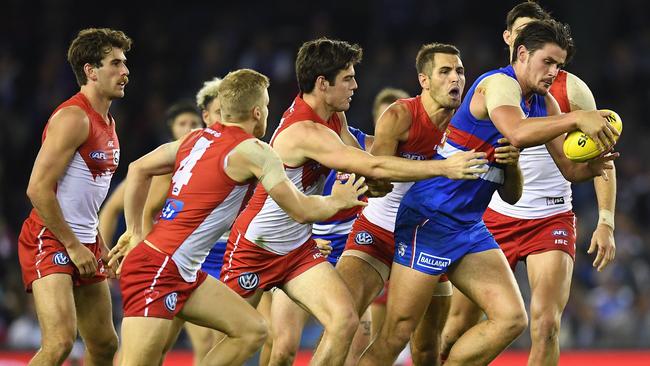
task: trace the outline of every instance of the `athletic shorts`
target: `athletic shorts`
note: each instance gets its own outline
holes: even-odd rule
[[[440,275],[447,272],[450,266],[467,254],[475,253],[499,248],[491,233],[487,229],[482,221],[467,224],[441,214],[434,217],[426,217],[407,206],[400,206],[397,217],[395,234],[396,246],[394,261],[400,264],[430,275]]]
[[[345,246],[345,250],[355,250],[363,252],[378,260],[390,268],[393,260],[395,245],[393,233],[371,222],[362,214],[353,224],[352,230],[348,236],[347,241]]]
[[[221,270],[223,263],[223,258],[225,251],[227,240],[219,239],[209,253],[201,267],[201,271],[202,270],[213,277],[219,280]]]
[[[82,278],[78,270],[70,259],[64,246],[49,229],[29,217],[24,221],[18,240],[18,252],[24,285],[27,292],[32,292],[32,283],[36,280],[49,275],[57,273],[69,274],[72,278],[73,286],[82,286],[101,282],[107,278],[106,269],[101,258],[101,244],[99,235],[95,243],[83,243],[94,254],[98,264],[95,276],[88,278]]]
[[[553,250],[565,251],[575,261],[576,241],[576,219],[574,213],[570,211],[539,219],[520,219],[504,215],[488,208],[483,217],[485,224],[503,251],[513,271],[519,261],[525,261],[528,255],[541,253]]]
[[[196,281],[189,283],[183,279],[171,257],[150,247],[142,241],[127,255],[122,264],[122,271],[119,279],[122,296],[124,317],[149,317],[171,319],[178,314],[193,291],[205,281],[207,274],[201,270],[198,271]]]
[[[274,287],[280,287],[309,269],[321,263],[326,262],[326,260],[317,248],[313,238],[309,239],[299,247],[284,255],[279,255],[262,248],[246,239],[246,238],[233,229],[227,244],[221,276],[222,282],[244,298],[254,295],[258,289],[269,290]]]

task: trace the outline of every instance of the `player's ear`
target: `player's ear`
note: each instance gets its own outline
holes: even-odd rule
[[[262,116],[262,111],[260,107],[260,106],[255,105],[252,110],[252,115],[253,117],[256,121],[261,120]]]
[[[329,85],[329,82],[325,77],[321,75],[322,76],[318,76],[316,80],[316,87],[320,90],[324,92]]]
[[[508,29],[504,30],[502,35],[503,37],[504,42],[508,45],[511,46],[511,45],[510,41],[511,33]]]
[[[87,64],[84,64],[83,69],[87,79],[88,80],[96,81],[97,79],[96,67],[95,67],[89,63],[85,63]]]
[[[525,62],[527,58],[528,54],[528,51],[526,47],[522,44],[523,45],[519,45],[516,51],[517,56],[517,60],[520,62]]]
[[[418,75],[418,79],[421,87],[425,90],[428,90],[430,86],[429,83],[429,77],[423,73],[419,73]]]

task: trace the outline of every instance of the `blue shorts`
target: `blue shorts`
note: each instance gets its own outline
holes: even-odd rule
[[[347,235],[335,234],[330,234],[328,235],[313,235],[312,238],[317,239],[322,239],[331,241],[330,245],[332,246],[332,252],[328,255],[327,259],[331,264],[335,266],[344,250],[347,239]]]
[[[223,259],[226,247],[227,240],[223,240],[219,239],[209,253],[201,267],[202,270],[218,280],[220,277],[220,273],[223,263]]]
[[[417,211],[403,205],[399,209],[396,221],[395,234],[395,251],[394,262],[398,263],[424,273],[432,275],[440,275],[447,272],[450,266],[467,254],[500,248],[482,221],[474,223],[463,223],[442,214],[431,217],[425,217]]]

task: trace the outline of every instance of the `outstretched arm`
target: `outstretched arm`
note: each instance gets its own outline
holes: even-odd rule
[[[355,180],[353,175],[346,184],[335,183],[331,196],[305,195],[296,188],[286,175],[282,162],[277,154],[269,145],[256,139],[249,139],[236,146],[228,157],[228,162],[225,170],[227,175],[236,181],[243,182],[256,176],[264,188],[278,205],[294,220],[301,223],[307,223],[325,220],[343,209],[355,206],[362,206],[367,204],[358,200],[358,196],[366,192],[363,178]]]

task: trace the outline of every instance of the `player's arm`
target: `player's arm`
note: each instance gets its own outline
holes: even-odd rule
[[[594,185],[599,211],[599,218],[597,226],[593,234],[588,252],[590,254],[597,250],[596,257],[592,265],[599,271],[603,269],[614,259],[616,249],[614,236],[615,220],[614,216],[616,199],[617,184],[615,167],[613,162],[611,162],[611,171],[605,175],[594,178]],[[567,73],[567,94],[571,110],[596,110],[596,103],[593,95],[587,84],[575,75]]]
[[[58,111],[49,121],[45,139],[36,158],[26,192],[31,202],[46,226],[64,246],[73,263],[78,269],[81,275],[85,277],[93,276],[97,268],[97,264],[94,254],[79,241],[65,220],[55,191],[58,180],[62,177],[69,163],[80,145],[84,143],[88,137],[89,131],[89,120],[84,111],[77,107],[67,107]]]
[[[301,122],[293,125],[285,130],[275,141],[275,149],[282,155],[285,162],[290,165],[299,165],[294,163],[303,163],[305,158],[317,161],[323,165],[335,170],[354,173],[373,179],[388,179],[394,181],[414,181],[436,176],[444,176],[454,179],[476,179],[478,174],[484,173],[487,169],[474,167],[488,162],[484,159],[485,153],[464,152],[455,154],[451,158],[444,160],[415,161],[391,156],[374,156],[362,150],[345,145],[336,133],[324,126],[310,122]]]
[[[592,138],[598,145],[603,146],[606,151],[615,143],[614,135],[619,135],[618,131],[605,120],[606,112],[592,111],[577,111],[565,114],[552,116],[527,118],[520,106],[522,92],[518,83],[513,79],[503,74],[495,74],[484,79],[479,85],[476,93],[473,97],[471,109],[474,116],[481,118],[488,117],[492,121],[500,132],[510,141],[513,146],[520,148],[529,147],[543,144],[565,133],[580,129]],[[475,104],[473,98],[477,98]],[[486,110],[487,116],[483,115]]]
[[[394,103],[382,113],[375,126],[375,136],[372,147],[369,151],[372,155],[379,156],[394,156],[397,150],[399,143],[408,139],[408,135],[412,122],[412,117],[408,110],[403,104]]]
[[[108,247],[112,246],[112,241],[117,225],[118,218],[124,209],[124,200],[125,182],[123,181],[116,187],[109,197],[104,203],[99,213],[99,225],[98,229],[105,243],[109,244]]]
[[[341,127],[340,138],[346,145],[362,149],[357,140],[348,129],[347,119],[344,112],[336,112],[341,122]]]
[[[363,178],[355,180],[353,175],[346,184],[335,183],[331,196],[305,195],[296,188],[286,175],[281,159],[269,145],[256,139],[249,139],[237,145],[229,155],[225,171],[228,176],[237,182],[244,182],[251,178],[256,177],[276,203],[293,219],[300,223],[308,223],[325,220],[343,209],[355,206],[362,206],[367,204],[356,199],[366,191]]]
[[[142,224],[142,235],[145,236],[152,230],[155,217],[163,207],[169,190],[172,174],[164,174],[166,175],[154,176],[152,179],[147,198],[143,209]]]
[[[498,192],[501,198],[506,202],[513,205],[520,199],[523,192],[523,176],[519,167],[518,161],[519,159],[519,149],[509,144],[507,138],[503,138],[498,141],[501,145],[495,149],[495,159],[497,163],[504,164],[504,184],[498,188]]]
[[[584,163],[577,163],[570,160],[566,157],[563,151],[563,143],[565,138],[565,134],[561,135],[546,143],[546,147],[558,168],[566,180],[575,183],[581,182],[601,176],[607,179],[607,170],[611,170],[613,166],[612,160],[618,157],[618,153],[609,154],[596,158]],[[553,116],[561,114],[559,106],[555,99],[549,93],[546,97],[547,113]],[[592,110],[595,110],[595,103],[594,101]]]

